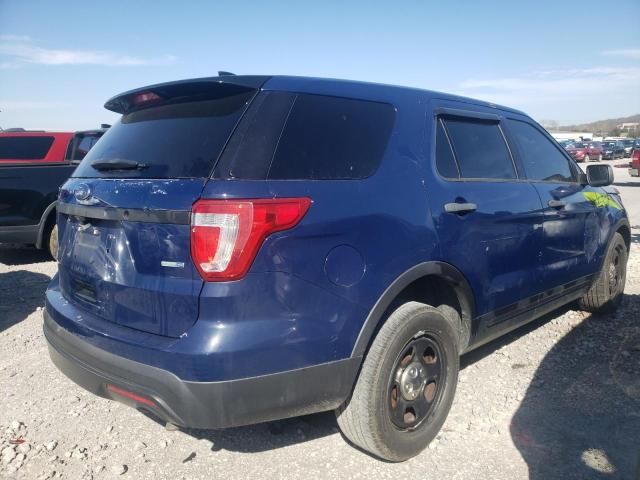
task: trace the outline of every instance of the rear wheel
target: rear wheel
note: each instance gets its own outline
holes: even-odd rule
[[[603,155],[601,154],[599,154],[598,159],[597,161],[600,162],[603,160]]]
[[[459,365],[456,333],[453,327],[440,311],[430,306],[415,302],[408,302],[393,312],[381,328],[366,356],[352,395],[336,412],[338,423],[345,436],[357,446],[383,459],[391,461],[403,461],[420,453],[438,433],[447,416],[455,394]]]
[[[48,240],[48,248],[49,252],[54,260],[57,260],[58,256],[58,233],[57,224],[54,224],[49,233]]]
[[[615,310],[621,304],[626,281],[626,269],[628,254],[626,245],[623,238],[619,233],[615,233],[613,238],[609,246],[605,260],[601,271],[596,281],[589,291],[579,301],[579,305],[581,309],[592,312],[607,312]]]
[[[590,160],[590,158],[588,154],[586,156],[585,154],[584,160],[585,162],[589,162]]]

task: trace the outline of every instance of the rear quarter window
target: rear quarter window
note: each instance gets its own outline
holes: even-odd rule
[[[54,141],[54,137],[48,136],[17,136],[15,137],[0,137],[0,160],[7,160],[11,159],[18,160],[40,160],[45,158]]]
[[[222,158],[215,174],[216,178],[262,179],[286,180],[301,179],[325,180],[366,178],[376,171],[385,152],[395,119],[395,108],[387,103],[309,94],[295,94],[284,92],[263,92],[254,102],[241,123]]]

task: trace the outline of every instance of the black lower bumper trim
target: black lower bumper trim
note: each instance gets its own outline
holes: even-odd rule
[[[93,346],[56,323],[44,310],[44,331],[52,361],[69,378],[87,390],[102,397],[115,399],[153,413],[164,420],[182,427],[210,429],[240,426],[330,410],[339,406],[350,393],[358,371],[361,358],[352,358],[285,372],[243,379],[215,382],[195,382],[181,380],[171,372],[124,358]],[[155,405],[141,404],[116,394],[108,385],[151,399]]]

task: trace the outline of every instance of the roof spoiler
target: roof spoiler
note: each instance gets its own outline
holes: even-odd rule
[[[265,76],[247,76],[225,75],[229,72],[220,72],[222,76],[185,80],[158,84],[132,90],[125,92],[110,99],[105,103],[104,107],[109,110],[121,114],[125,114],[138,109],[148,107],[179,98],[197,97],[208,98],[219,98],[258,89],[271,77]]]

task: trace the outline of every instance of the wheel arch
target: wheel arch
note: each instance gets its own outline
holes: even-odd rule
[[[459,338],[459,351],[463,352],[469,344],[472,330],[472,320],[475,316],[475,303],[473,293],[464,275],[457,268],[445,262],[431,261],[419,264],[404,272],[391,283],[383,293],[369,313],[356,340],[352,353],[352,357],[365,355],[375,335],[393,309],[401,303],[412,300],[430,304],[442,310],[445,316],[456,322],[456,328]],[[453,319],[453,312],[441,308],[445,306],[453,307],[457,314]],[[443,300],[440,304],[433,305],[428,299]]]
[[[631,243],[631,232],[629,224],[627,221],[620,221],[616,227],[615,232],[620,233],[624,240],[628,251],[630,251]]]
[[[54,201],[47,207],[42,215],[40,220],[37,239],[36,246],[38,248],[43,248],[44,241],[46,241],[44,237],[47,232],[50,225],[55,224],[56,220],[56,208],[57,201]]]

